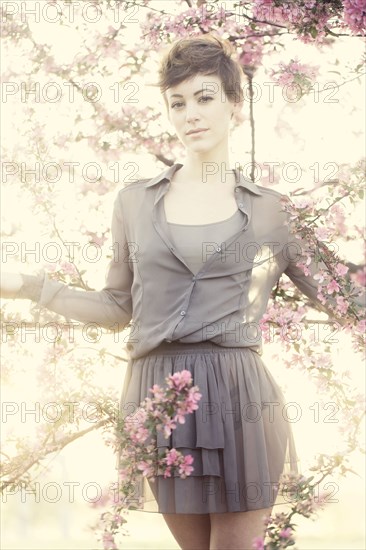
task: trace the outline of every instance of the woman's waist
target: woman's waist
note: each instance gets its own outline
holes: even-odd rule
[[[219,344],[211,340],[200,341],[196,342],[190,342],[178,340],[170,340],[165,338],[165,339],[145,355],[158,354],[166,355],[173,354],[212,353],[243,352],[255,352],[260,354],[260,347],[256,346],[238,345],[227,345]]]

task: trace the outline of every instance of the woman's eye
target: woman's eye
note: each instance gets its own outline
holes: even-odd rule
[[[204,103],[209,102],[209,101],[214,99],[213,98],[212,96],[201,96],[199,100],[200,101]]]
[[[213,100],[213,97],[211,96],[201,96],[198,100],[198,102],[203,103],[207,103],[212,100]],[[172,104],[170,108],[173,109],[178,109],[182,108],[183,105],[184,107],[184,102],[178,101]]]

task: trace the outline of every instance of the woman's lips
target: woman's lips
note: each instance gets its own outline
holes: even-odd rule
[[[190,131],[185,134],[187,135],[195,135],[200,134],[208,130],[203,128],[202,129],[190,130]]]

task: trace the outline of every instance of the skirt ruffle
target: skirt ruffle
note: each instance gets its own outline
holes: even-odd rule
[[[168,440],[158,431],[157,444],[160,448],[175,448],[183,453],[192,455],[194,471],[184,480],[176,474],[169,478],[158,475],[152,480],[142,479],[137,482],[131,504],[139,510],[162,513],[219,513],[254,510],[271,507],[275,502],[280,503],[282,499],[278,493],[278,482],[282,473],[299,473],[300,469],[291,426],[286,414],[284,395],[258,353],[250,348],[227,348],[208,342],[186,344],[174,343],[164,343],[145,356],[129,361],[121,401],[121,413],[123,417],[132,413],[149,393],[149,389],[155,384],[164,386],[166,377],[170,374],[185,369],[191,372],[194,385],[198,385],[201,396],[198,410],[185,416],[185,424],[178,424]]]

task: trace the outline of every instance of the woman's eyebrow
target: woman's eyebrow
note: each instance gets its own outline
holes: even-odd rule
[[[201,88],[201,89],[193,93],[194,97],[195,96],[201,93],[214,93],[214,91],[209,89]],[[177,97],[183,97],[183,95],[182,94],[174,93],[176,94],[171,94],[170,98]]]

